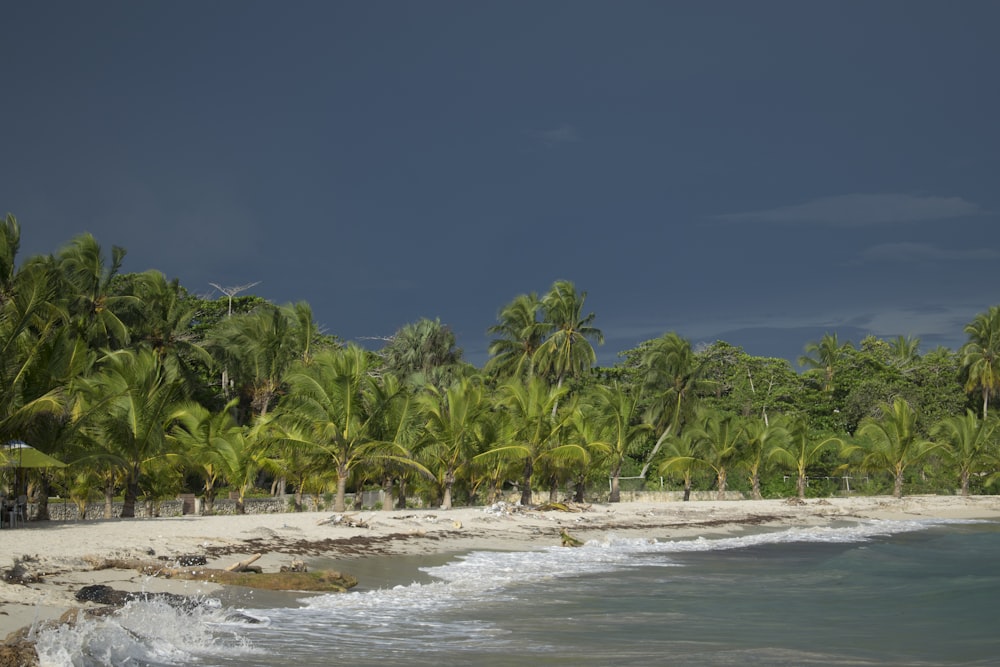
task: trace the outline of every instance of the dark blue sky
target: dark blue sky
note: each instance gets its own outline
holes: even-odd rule
[[[671,330],[698,342],[723,339],[756,355],[795,357],[826,331],[857,343],[865,334],[919,336],[925,349],[964,343],[963,325],[1000,299],[996,288],[1000,257],[1000,89],[998,85],[1000,5],[994,2],[642,2],[636,1],[456,2],[113,2],[5,3],[0,10],[0,212],[13,212],[23,227],[22,255],[53,252],[75,235],[89,230],[106,247],[125,246],[127,272],[158,268],[196,293],[261,280],[253,291],[278,303],[307,300],[327,332],[349,339],[389,335],[404,323],[435,316],[454,328],[470,362],[481,364],[497,310],[521,292],[544,292],[557,278],[575,281],[607,338],[599,359],[612,364],[620,351]]]

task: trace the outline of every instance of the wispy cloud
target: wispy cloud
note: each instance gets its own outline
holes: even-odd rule
[[[965,250],[942,248],[927,244],[906,242],[875,245],[866,249],[860,254],[861,261],[899,262],[952,261],[980,261],[995,260],[1000,258],[1000,251],[987,248],[977,248]]]
[[[560,144],[576,143],[581,140],[579,134],[574,126],[567,124],[563,124],[557,127],[535,133],[535,136],[548,146]]]
[[[715,219],[733,222],[750,222],[793,223],[841,226],[858,226],[893,223],[908,223],[948,219],[983,214],[983,210],[977,205],[958,197],[940,197],[899,194],[848,194],[816,199],[800,204],[755,211],[718,215]]]

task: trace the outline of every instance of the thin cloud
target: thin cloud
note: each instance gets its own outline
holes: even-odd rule
[[[839,226],[858,226],[897,223],[908,223],[948,219],[977,215],[985,213],[980,207],[959,197],[918,196],[903,194],[848,194],[816,199],[805,203],[763,210],[719,215],[715,219],[732,222],[747,222],[796,223]]]
[[[901,242],[876,245],[866,249],[860,255],[861,261],[898,262],[955,261],[986,261],[1000,258],[1000,251],[987,248],[979,248],[964,250],[941,248],[927,244],[907,242]]]

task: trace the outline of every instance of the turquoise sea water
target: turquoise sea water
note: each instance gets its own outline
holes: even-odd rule
[[[383,558],[360,564],[363,586],[350,594],[302,598],[281,595],[258,597],[243,612],[262,621],[254,624],[234,614],[234,600],[220,600],[189,617],[160,604],[135,605],[120,619],[85,623],[75,630],[50,633],[38,638],[44,665],[192,665],[230,666],[297,665],[513,665],[531,662],[552,665],[1000,665],[1000,633],[995,611],[1000,603],[1000,524],[989,522],[906,522],[880,521],[821,528],[764,531],[740,536],[676,541],[605,538],[577,549],[551,548],[529,552],[475,552],[427,559]]]

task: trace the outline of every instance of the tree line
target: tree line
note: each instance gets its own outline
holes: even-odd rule
[[[716,491],[738,490],[753,498],[831,494],[851,483],[854,493],[983,493],[997,480],[1000,434],[990,401],[999,391],[1000,306],[992,306],[964,327],[969,341],[958,351],[940,348],[921,354],[918,339],[867,337],[856,346],[831,334],[804,346],[801,374],[785,359],[755,357],[722,341],[698,349],[673,331],[622,352],[613,367],[597,367],[595,347],[604,341],[582,293],[570,281],[556,281],[547,292],[518,295],[499,311],[484,367],[465,363],[450,328],[426,318],[403,326],[377,350],[367,350],[321,331],[307,303],[276,305],[253,295],[203,299],[157,271],[123,273],[124,249],[113,246],[109,257],[91,234],[80,234],[55,252],[18,261],[20,226],[9,214],[0,228],[0,442],[23,441],[70,464],[67,468],[33,471],[30,488],[44,519],[51,494],[69,498],[83,511],[103,498],[105,517],[122,498],[121,516],[134,517],[136,504],[198,492],[210,514],[219,492],[233,493],[241,509],[249,493],[289,494],[298,509],[304,494],[329,497],[335,511],[345,511],[349,493],[381,488],[388,506],[416,497],[431,505],[490,503],[513,492],[526,504],[565,497],[619,500],[623,480],[637,488]]]

